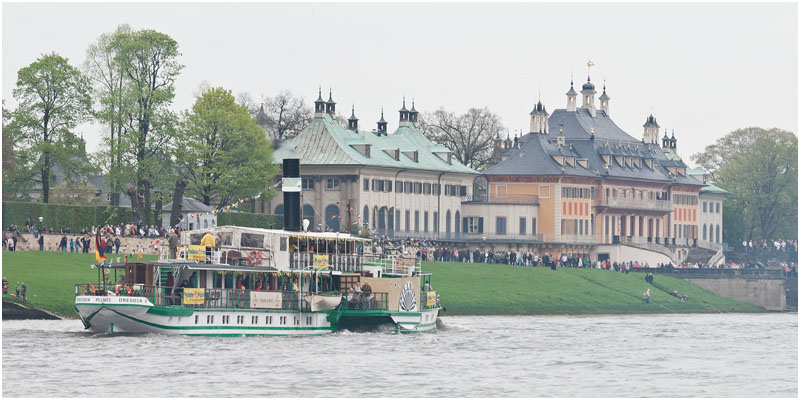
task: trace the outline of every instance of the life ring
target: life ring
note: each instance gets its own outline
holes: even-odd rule
[[[248,255],[248,259],[251,263],[252,264],[256,264],[260,263],[263,257],[260,251],[254,249],[250,251]]]

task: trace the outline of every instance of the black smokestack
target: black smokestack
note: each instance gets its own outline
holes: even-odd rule
[[[299,163],[299,159],[283,159],[283,180],[284,212],[284,229],[290,231],[301,231],[301,208],[300,204],[301,184],[300,170]]]

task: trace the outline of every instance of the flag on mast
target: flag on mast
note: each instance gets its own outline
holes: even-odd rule
[[[95,247],[96,259],[97,263],[102,263],[106,260],[106,256],[104,254],[104,249],[102,245],[101,247],[101,241],[99,229],[96,234],[95,241]]]

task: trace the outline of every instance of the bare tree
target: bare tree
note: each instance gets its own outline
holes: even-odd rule
[[[289,90],[283,90],[274,97],[269,97],[264,100],[264,112],[269,120],[272,132],[269,135],[277,141],[280,141],[294,137],[306,127],[309,123],[312,115],[312,111],[310,107],[306,106],[302,98],[294,95]]]
[[[501,131],[505,129],[502,124],[500,118],[485,108],[470,108],[464,115],[456,115],[441,108],[431,113],[423,113],[420,119],[420,127],[425,135],[434,142],[442,145],[450,149],[460,163],[476,170],[481,170],[488,166],[491,154],[492,139]]]

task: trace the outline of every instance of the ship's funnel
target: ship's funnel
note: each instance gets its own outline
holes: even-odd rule
[[[284,199],[284,229],[290,231],[301,231],[301,207],[300,203],[301,185],[301,180],[299,164],[299,159],[283,159],[283,171],[282,188]]]

